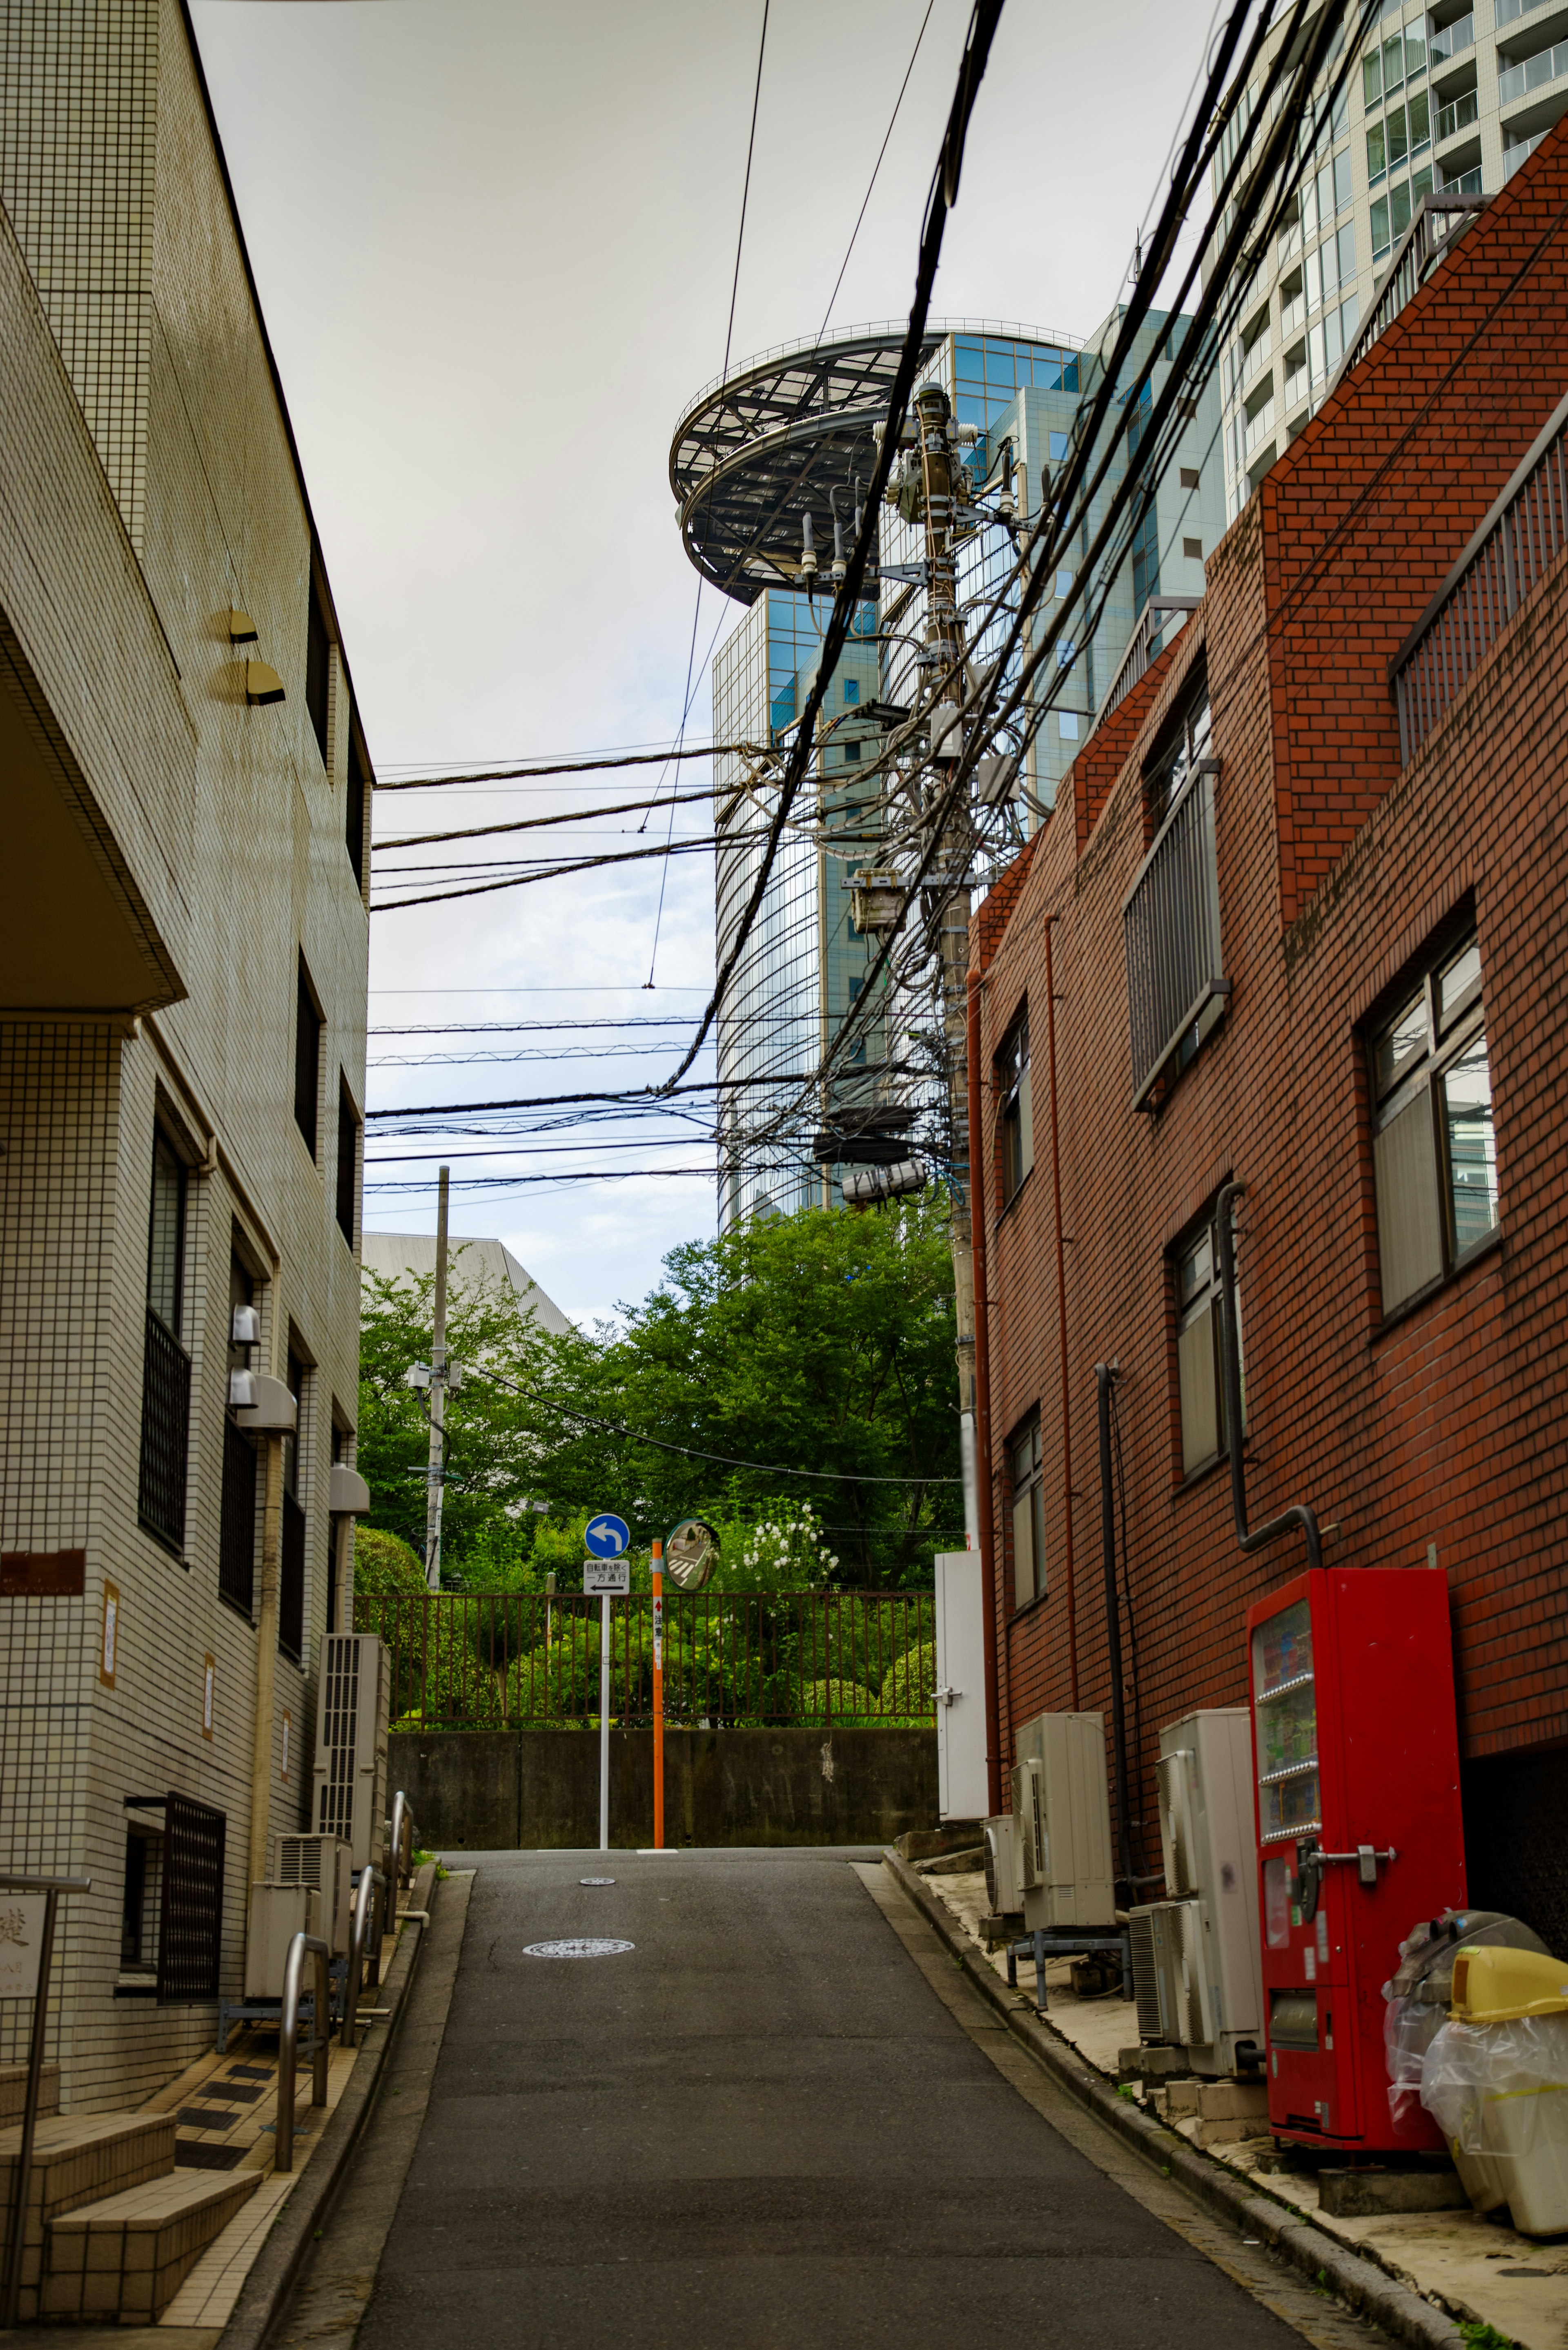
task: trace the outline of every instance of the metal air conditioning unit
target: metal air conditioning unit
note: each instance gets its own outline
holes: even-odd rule
[[[321,1641],[317,1735],[314,1771],[313,1821],[318,1835],[348,1843],[354,1868],[382,1865],[387,1817],[388,1732],[390,1684],[389,1658],[377,1636],[327,1634]]]
[[[295,1935],[301,1930],[317,1939],[321,1937],[322,1897],[317,1888],[308,1885],[264,1882],[252,1885],[246,1946],[244,1993],[245,2001],[282,1999],[287,1951]]]
[[[1195,2072],[1223,2075],[1246,2067],[1262,2046],[1262,2001],[1258,1908],[1254,1877],[1251,1731],[1246,1707],[1199,1711],[1161,1731],[1158,1778],[1160,1826],[1168,1899],[1134,1912],[1135,1986],[1143,2036],[1188,2049]],[[1158,2029],[1145,2031],[1146,1997],[1159,2017]]]
[[[1018,1823],[1013,1815],[1004,1814],[987,1820],[984,1825],[985,1875],[990,1914],[999,1917],[1021,1914],[1023,1907],[1023,1887],[1021,1880]]]
[[[1018,1736],[1019,1762],[1013,1773],[1013,1809],[1018,1826],[1025,1931],[1109,1928],[1116,1917],[1103,1714],[1084,1712],[1044,1714],[1023,1727]]]
[[[322,1895],[321,1934],[334,1958],[348,1955],[352,1897],[352,1860],[349,1844],[332,1835],[283,1835],[276,1839],[273,1882],[285,1885],[304,1885],[316,1888]]]

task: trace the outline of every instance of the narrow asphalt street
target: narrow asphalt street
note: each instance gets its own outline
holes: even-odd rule
[[[1380,2338],[1274,2268],[1138,2164],[1045,2080],[972,1991],[876,1861],[877,1855],[794,1850],[652,1856],[515,1853],[462,1856],[478,1866],[427,2106],[358,2340],[367,2350],[631,2350],[700,2343],[736,2350],[827,2345],[951,2345],[978,2339],[1092,2340],[1099,2350],[1285,2350],[1303,2337],[1334,2346]],[[529,1945],[582,1936],[631,1943],[615,1957],[532,1957]]]

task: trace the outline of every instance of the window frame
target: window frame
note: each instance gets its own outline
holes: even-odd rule
[[[1015,1615],[1046,1598],[1049,1588],[1044,1519],[1044,1470],[1040,1412],[1037,1405],[1008,1437],[1005,1450],[1009,1543],[1011,1551],[1012,1611]],[[1020,1586],[1019,1508],[1027,1507],[1030,1536],[1030,1591],[1024,1596]],[[1027,1447],[1032,1451],[1022,1481],[1019,1477],[1019,1458]]]
[[[351,1251],[355,1248],[358,1218],[358,1159],[361,1121],[346,1075],[340,1071],[337,1155],[335,1169],[335,1217],[338,1229]]]
[[[190,1241],[190,1167],[163,1118],[155,1117],[151,1171],[139,1453],[137,1518],[140,1527],[171,1555],[183,1564],[189,1488],[192,1357],[184,1339],[186,1258]],[[161,1178],[166,1166],[173,1171],[173,1232],[167,1249],[161,1244]],[[171,1274],[171,1298],[158,1295],[160,1264],[164,1256]],[[163,1310],[171,1302],[172,1316]]]
[[[1362,1025],[1363,1063],[1367,1091],[1371,1176],[1377,1243],[1377,1304],[1381,1326],[1391,1326],[1444,1288],[1503,1238],[1483,963],[1474,915],[1448,925]],[[1385,1181],[1394,1181],[1393,1152],[1379,1153],[1379,1141],[1425,1102],[1426,1136],[1415,1129],[1409,1138],[1418,1151],[1425,1142],[1432,1155],[1428,1171],[1435,1194],[1436,1270],[1390,1299],[1390,1265],[1398,1260],[1386,1218],[1395,1202],[1385,1196]],[[1485,1055],[1490,1132],[1490,1222],[1485,1232],[1461,1243],[1456,1210],[1454,1159],[1445,1082],[1479,1043]],[[1403,1025],[1418,1021],[1420,1037],[1384,1076],[1380,1071],[1380,1055]],[[1473,949],[1476,967],[1450,1006],[1443,1002],[1443,983]]]
[[[1184,1487],[1196,1483],[1230,1457],[1231,1435],[1224,1374],[1223,1289],[1214,1204],[1211,1200],[1200,1215],[1185,1228],[1166,1251],[1168,1291],[1171,1318],[1171,1367],[1177,1409],[1179,1484]],[[1206,1316],[1210,1326],[1209,1369],[1212,1381],[1211,1411],[1215,1442],[1210,1449],[1189,1455],[1187,1370],[1195,1350],[1183,1351],[1183,1340],[1200,1328]],[[1245,1362],[1239,1296],[1233,1298],[1241,1391],[1241,1436],[1244,1446],[1247,1433]],[[1194,1280],[1191,1294],[1184,1295],[1182,1269],[1207,1250],[1207,1269]]]
[[[1001,1211],[1005,1214],[1018,1197],[1033,1169],[1032,1063],[1027,998],[1010,1024],[993,1063],[993,1082],[997,1094],[996,1131]]]

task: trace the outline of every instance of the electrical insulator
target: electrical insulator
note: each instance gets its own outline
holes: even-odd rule
[[[846,576],[846,565],[844,548],[843,525],[836,511],[834,517],[835,554],[831,576],[836,586],[842,585]]]
[[[802,576],[808,579],[814,577],[818,568],[816,554],[815,549],[813,519],[809,511],[803,515],[802,522],[803,542],[803,551],[800,567]]]
[[[1012,482],[1012,454],[1011,443],[1006,443],[1002,451],[1002,475],[998,502],[998,513],[1005,520],[1010,521],[1013,518],[1015,508]]]

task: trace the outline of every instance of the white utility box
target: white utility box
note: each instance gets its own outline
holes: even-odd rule
[[[389,1659],[382,1641],[374,1635],[327,1634],[321,1640],[317,1733],[315,1761],[312,1817],[316,1833],[348,1843],[354,1868],[383,1865],[387,1812],[388,1732],[390,1690]]]
[[[350,1846],[340,1838],[323,1835],[285,1835],[276,1837],[273,1881],[279,1884],[313,1886],[322,1895],[322,1936],[335,1959],[348,1955],[352,1902],[352,1858]]]
[[[1081,1712],[1043,1714],[1023,1727],[1018,1735],[1019,1761],[1013,1773],[1012,1789],[1026,1931],[1113,1928],[1116,1911],[1103,1714]]]
[[[1158,1773],[1159,1816],[1168,1898],[1132,1912],[1134,1974],[1141,2037],[1187,2049],[1196,2073],[1229,2075],[1263,2046],[1260,1938],[1254,1866],[1251,1729],[1246,1707],[1201,1710],[1162,1730]]]
[[[988,1808],[987,1731],[984,1687],[985,1648],[989,1628],[985,1623],[981,1564],[979,1551],[965,1551],[935,1555],[936,1714],[939,1773],[939,1816],[942,1821],[983,1819]]]
[[[245,2001],[281,1999],[288,1949],[296,1934],[301,1931],[320,1939],[322,1899],[317,1888],[299,1884],[285,1885],[268,1882],[252,1885],[247,1934],[244,1991]],[[302,1991],[313,1989],[314,1976],[302,1978]]]
[[[1020,1877],[1018,1823],[1011,1814],[987,1819],[984,1828],[985,1874],[990,1910],[994,1917],[1021,1914],[1023,1908],[1023,1887]]]

